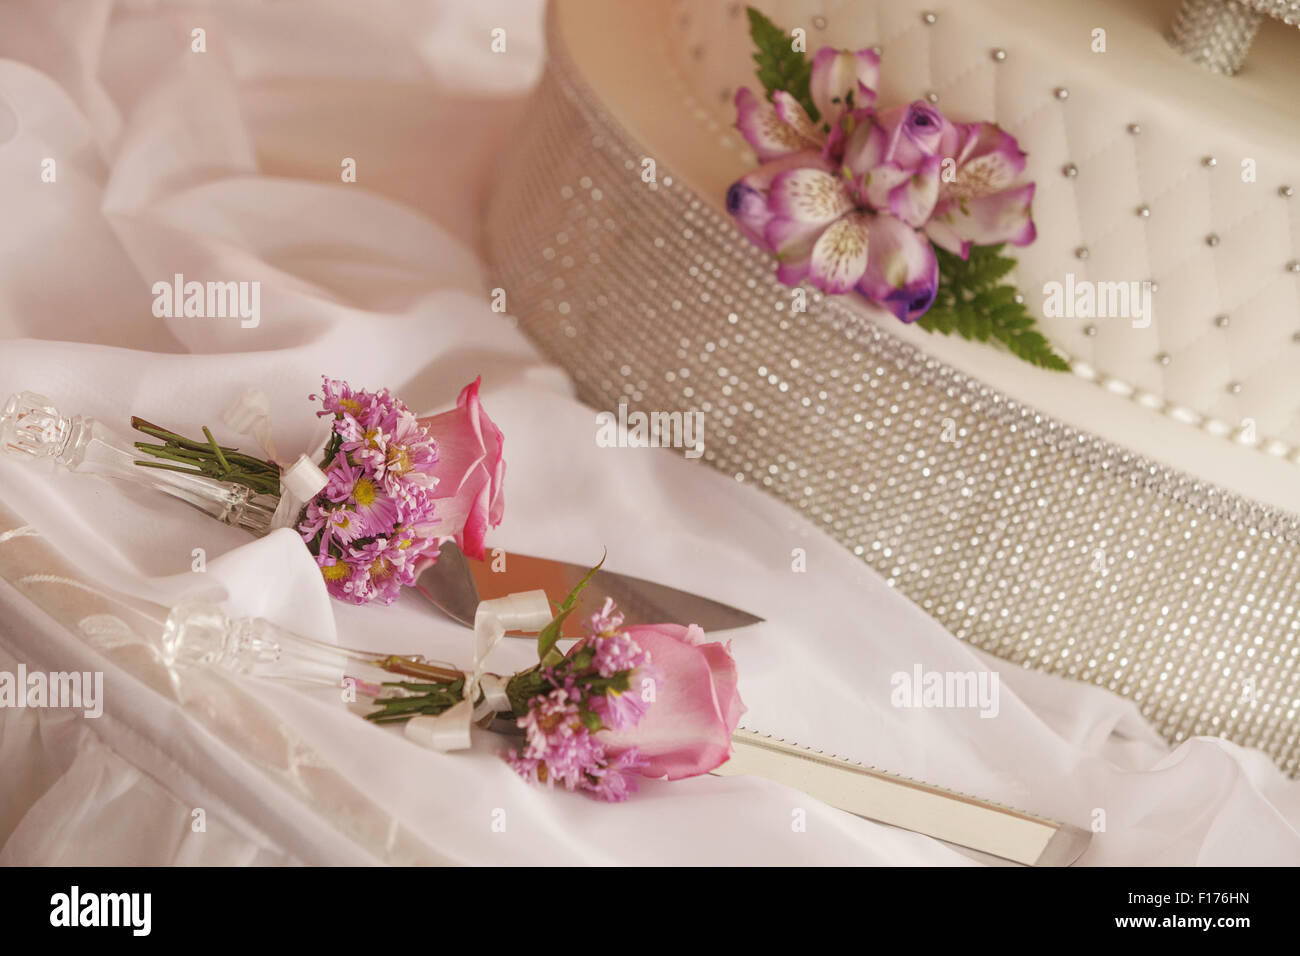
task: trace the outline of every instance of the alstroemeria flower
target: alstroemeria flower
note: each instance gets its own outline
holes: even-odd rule
[[[733,217],[739,230],[752,242],[764,249],[771,251],[765,236],[766,227],[774,215],[769,202],[770,191],[773,179],[781,173],[798,168],[817,168],[829,173],[833,167],[816,152],[810,150],[791,154],[780,159],[764,163],[731,185],[726,196],[726,209]]]
[[[480,377],[461,390],[456,409],[418,420],[436,444],[438,484],[428,492],[435,503],[439,523],[431,532],[431,536],[454,537],[463,554],[481,561],[485,555],[484,542],[488,529],[501,523],[504,509],[503,487],[505,464],[502,454],[503,434],[483,409],[479,396]]]
[[[734,102],[737,112],[737,128],[754,150],[760,162],[780,159],[794,153],[820,149],[826,137],[818,135],[818,131],[803,109],[785,91],[775,91],[773,102],[769,102],[745,87],[736,92]],[[782,116],[782,112],[796,122],[790,123]]]
[[[674,780],[707,773],[729,759],[731,736],[746,708],[738,693],[736,665],[726,645],[707,642],[705,633],[698,627],[663,624],[630,627],[625,630],[638,647],[646,652],[661,675],[654,682],[654,700],[633,728],[623,731],[602,730],[595,736],[611,757],[633,749],[645,763],[636,771],[646,776]],[[642,688],[634,684],[627,693],[643,693]]]
[[[866,49],[855,51],[839,50],[825,45],[814,55],[810,78],[810,94],[823,122],[833,129],[846,112],[872,106],[876,98],[875,89],[878,83],[880,58],[874,50]]]
[[[773,91],[771,103],[744,87],[738,91],[734,100],[737,111],[737,128],[754,150],[761,162],[780,159],[796,152],[815,150],[825,153],[835,140],[827,133],[836,129],[844,115],[854,110],[870,107],[874,103],[879,71],[879,56],[871,50],[850,51],[824,47],[815,54],[810,77],[810,93],[820,121],[814,122],[796,98],[784,90]]]
[[[858,171],[888,163],[910,171],[915,170],[925,158],[939,154],[945,130],[949,125],[940,112],[928,103],[919,100],[907,105],[896,107],[873,116],[872,127],[865,129],[854,128],[844,159]]]
[[[865,111],[852,113],[841,127],[846,131],[841,172],[851,179],[856,198],[860,203],[878,211],[888,212],[914,228],[922,228],[932,216],[939,196],[943,158],[940,148],[946,122],[939,112],[919,101],[878,115]]]
[[[924,235],[893,216],[877,216],[873,221],[870,233],[871,247],[867,270],[858,285],[859,290],[868,298],[878,303],[904,322],[914,321],[929,309],[935,298],[939,278],[937,258],[931,245]]]
[[[937,262],[931,246],[920,233],[888,211],[876,211],[860,199],[861,191],[852,181],[815,167],[799,167],[782,172],[773,177],[767,200],[772,214],[764,229],[764,239],[778,257],[778,279],[791,286],[806,278],[828,294],[842,294],[855,288],[905,321],[911,321],[923,314],[932,302],[938,281]]]
[[[1036,234],[1030,210],[1035,184],[1014,184],[1025,168],[1025,155],[1014,138],[991,123],[953,124],[929,103],[921,100],[878,112],[875,107],[880,57],[868,49],[852,52],[824,47],[812,59],[808,93],[815,119],[788,90],[773,90],[769,103],[746,88],[736,93],[737,127],[758,155],[760,166],[728,187],[726,206],[743,236],[776,255],[780,282],[793,286],[805,281],[831,295],[855,290],[907,323],[919,318],[934,304],[939,282],[937,247],[968,257],[971,245],[1029,244]]]
[[[1013,184],[1026,167],[1026,155],[1019,147],[1017,140],[994,123],[946,124],[941,150],[955,160],[954,178],[941,183],[933,217],[926,227],[927,234],[939,246],[966,258],[972,244],[987,245],[1009,242],[1015,245],[1027,245],[1037,236],[1031,213],[1035,183]]]

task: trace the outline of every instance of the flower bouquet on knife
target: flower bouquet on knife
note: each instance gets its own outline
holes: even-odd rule
[[[130,443],[93,418],[62,415],[47,398],[28,392],[11,396],[0,415],[0,448],[16,454],[50,459],[74,471],[126,479],[178,497],[220,521],[260,536],[283,527],[294,527],[317,562],[331,596],[356,604],[393,602],[403,586],[412,585],[419,570],[436,560],[441,542],[452,538],[467,555],[482,558],[487,528],[499,524],[504,509],[502,435],[480,405],[478,379],[463,389],[454,410],[420,419],[386,389],[367,391],[324,377],[318,416],[328,419],[328,428],[316,444],[320,453],[287,462],[278,461],[270,435],[269,404],[262,392],[250,391],[224,416],[227,426],[256,436],[265,458],[217,443],[209,427],[202,428],[202,438],[184,436],[135,416],[131,426],[151,440]]]
[[[618,803],[637,789],[637,777],[680,779],[712,771],[731,756],[731,736],[745,710],[729,645],[708,641],[701,627],[670,624],[625,626],[611,599],[590,619],[585,635],[561,652],[561,627],[595,570],[553,609],[544,591],[528,591],[480,602],[474,620],[474,665],[466,671],[419,656],[349,650],[298,635],[261,618],[231,620],[216,606],[195,601],[179,604],[169,616],[162,637],[162,660],[179,677],[185,667],[212,666],[238,674],[343,687],[344,701],[369,709],[365,717],[378,726],[402,724],[407,738],[429,749],[447,752],[469,748],[473,724],[522,739],[501,755],[526,780]],[[507,677],[486,672],[487,657],[507,632],[537,634],[538,664]]]

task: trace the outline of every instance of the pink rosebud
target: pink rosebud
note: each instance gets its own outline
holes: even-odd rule
[[[638,772],[647,777],[677,779],[707,773],[727,760],[731,751],[731,735],[746,709],[738,693],[736,665],[725,644],[705,641],[705,633],[698,627],[663,624],[627,627],[626,632],[645,653],[662,675],[650,686],[631,686],[627,693],[654,697],[646,712],[633,728],[619,732],[603,730],[596,736],[612,757],[635,746],[645,764]]]
[[[503,435],[484,410],[479,398],[480,377],[464,388],[459,397],[456,409],[419,420],[438,445],[437,486],[431,490],[437,523],[429,529],[432,535],[443,538],[452,537],[467,556],[482,560],[485,554],[484,543],[487,530],[500,524],[504,508],[503,484],[505,465],[502,453]]]

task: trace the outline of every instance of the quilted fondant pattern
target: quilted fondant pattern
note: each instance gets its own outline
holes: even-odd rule
[[[930,96],[952,118],[994,120],[1015,134],[1030,156],[1029,174],[1038,184],[1034,209],[1039,239],[1019,253],[1017,280],[1048,336],[1090,375],[1151,405],[1225,433],[1253,432],[1265,450],[1296,455],[1300,434],[1300,264],[1300,191],[1300,151],[1283,148],[1290,117],[1279,110],[1277,136],[1226,124],[1193,103],[1112,81],[1107,71],[1125,58],[1142,58],[1143,67],[1202,83],[1199,68],[1180,59],[1157,32],[1132,23],[1111,32],[1108,51],[1090,63],[1053,54],[1066,44],[1090,44],[1087,30],[1028,37],[1015,23],[972,2],[940,4],[921,0],[767,0],[758,4],[782,27],[805,26],[810,51],[822,45],[882,47],[881,103],[892,104]],[[738,85],[756,86],[742,3],[678,2],[669,29],[687,84],[721,129],[733,122],[730,97]],[[1048,317],[1042,314],[1044,283],[1065,281],[1066,274],[1093,281],[1154,282],[1153,322],[1137,329],[1129,319]],[[1242,181],[1245,160],[1253,161],[1255,182]],[[1258,123],[1260,104],[1250,102],[1252,121]]]

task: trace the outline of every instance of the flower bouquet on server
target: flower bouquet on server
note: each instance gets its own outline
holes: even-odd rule
[[[563,653],[559,647],[561,629],[590,575],[553,611],[543,591],[524,592],[482,602],[475,618],[475,665],[467,672],[414,655],[397,655],[347,650],[294,634],[262,619],[230,620],[210,604],[182,604],[173,610],[163,631],[163,658],[169,667],[205,665],[257,676],[344,686],[344,699],[359,704],[364,697],[372,708],[365,717],[377,725],[404,724],[406,737],[437,751],[469,748],[472,723],[523,738],[502,755],[512,768],[530,782],[584,792],[608,801],[622,801],[636,789],[638,777],[678,779],[710,772],[730,757],[732,735],[745,709],[738,692],[736,667],[728,645],[707,641],[700,627],[664,624],[627,626],[610,599],[592,616],[586,634]],[[507,631],[537,633],[539,663],[508,678],[485,672],[484,661]]]
[[[881,57],[871,48],[853,51],[822,47],[808,63],[801,48],[756,9],[748,9],[759,79],[769,98],[742,87],[736,94],[737,126],[761,164],[728,188],[726,207],[744,236],[776,257],[778,279],[791,287],[805,281],[831,296],[855,291],[903,321],[985,342],[997,340],[1018,357],[1040,367],[1063,370],[1069,367],[1039,332],[1015,287],[1001,282],[1017,263],[1000,252],[1005,244],[1026,246],[1037,236],[1030,209],[1036,184],[1020,181],[1027,160],[1015,137],[990,122],[952,122],[927,100],[881,108],[875,101]]]
[[[504,506],[502,436],[480,404],[478,379],[461,391],[456,409],[421,420],[387,390],[365,391],[325,377],[317,415],[328,420],[328,433],[316,444],[322,451],[286,464],[277,460],[270,437],[269,406],[263,393],[250,390],[226,416],[227,425],[256,435],[266,458],[218,443],[209,428],[188,437],[135,416],[130,424],[150,440],[130,443],[93,418],[62,415],[46,398],[29,392],[11,396],[0,416],[0,448],[18,454],[51,459],[73,470],[129,480],[176,496],[222,522],[261,536],[282,527],[295,528],[316,560],[331,596],[356,604],[391,603],[423,567],[436,560],[441,542],[452,538],[467,555],[482,558],[487,529],[500,523]]]

